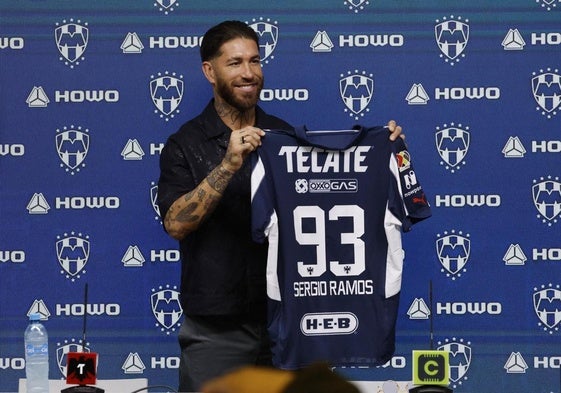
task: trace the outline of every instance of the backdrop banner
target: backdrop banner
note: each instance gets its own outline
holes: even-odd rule
[[[176,241],[164,232],[156,201],[160,153],[167,137],[206,106],[213,93],[201,70],[199,50],[205,30],[223,20],[242,20],[258,31],[265,83],[260,102],[263,110],[309,129],[343,129],[358,124],[365,126],[384,125],[393,118],[403,127],[408,147],[434,215],[403,236],[406,255],[394,358],[383,367],[340,369],[343,374],[378,393],[404,392],[411,387],[413,349],[444,349],[450,351],[449,386],[455,392],[560,392],[561,354],[561,0],[401,0],[286,0],[282,1],[116,0],[78,1],[50,0],[0,1],[0,391],[17,391],[18,380],[25,377],[23,334],[30,312],[39,312],[49,332],[50,378],[65,378],[66,354],[79,349],[98,353],[98,379],[147,379],[151,385],[177,386],[179,361],[178,329],[183,317],[179,301],[180,255]],[[84,343],[83,320],[87,314],[87,335]],[[83,303],[85,284],[89,287],[87,304]]]

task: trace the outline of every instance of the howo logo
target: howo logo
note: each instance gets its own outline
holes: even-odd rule
[[[435,92],[434,95],[436,100],[462,100],[466,99],[477,100],[481,99],[496,100],[500,99],[501,92],[499,87],[453,87],[451,88],[435,88]]]
[[[452,65],[458,62],[465,56],[463,53],[467,45],[469,38],[469,30],[468,20],[462,21],[460,16],[455,21],[453,15],[451,21],[444,17],[441,23],[438,19],[434,29],[436,41],[441,53],[440,57],[446,58],[444,60]]]
[[[24,45],[25,42],[23,37],[0,37],[0,49],[8,49],[19,50],[23,49]]]
[[[88,44],[89,34],[89,30],[87,27],[87,23],[82,23],[79,19],[75,24],[73,18],[69,22],[63,20],[62,25],[57,24],[58,27],[55,28],[55,41],[60,54],[62,55],[61,60],[65,61],[65,64],[72,68],[80,63],[84,58],[83,55],[85,52]]]
[[[435,195],[435,207],[452,207],[456,208],[471,207],[480,207],[484,206],[491,207],[499,207],[501,204],[501,199],[500,195],[487,195],[483,194],[475,195],[465,195],[458,194],[454,195]]]
[[[303,334],[308,336],[331,335],[343,335],[350,334],[357,330],[359,323],[358,319],[355,314],[348,312],[335,312],[333,313],[308,313],[303,316],[300,323],[300,327]]]
[[[299,88],[301,89],[263,89],[260,94],[260,101],[271,101],[275,100],[280,101],[288,101],[292,100],[299,101],[307,101],[309,98],[309,93],[307,89]]]

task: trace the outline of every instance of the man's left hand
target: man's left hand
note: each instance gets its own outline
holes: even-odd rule
[[[394,120],[390,120],[387,124],[387,126],[390,132],[390,136],[389,137],[391,141],[395,141],[398,137],[405,139],[405,134],[402,133],[402,127],[398,125],[397,124]]]

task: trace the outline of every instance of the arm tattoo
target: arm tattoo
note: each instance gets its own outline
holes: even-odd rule
[[[187,206],[178,213],[175,219],[180,222],[194,222],[198,221],[200,217],[192,213],[197,209],[199,203],[195,202],[190,202]]]
[[[214,190],[220,194],[223,194],[230,180],[234,174],[231,172],[225,169],[220,165],[208,175],[206,179],[209,184]]]

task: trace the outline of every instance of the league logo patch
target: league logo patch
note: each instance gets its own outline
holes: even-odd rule
[[[534,180],[534,184],[532,187],[532,193],[534,205],[540,214],[536,217],[543,219],[541,221],[549,226],[556,222],[561,215],[561,184],[558,177],[554,177],[553,181],[551,176],[548,176],[546,180],[543,176],[540,180]]]
[[[173,11],[179,6],[179,2],[176,0],[156,0],[156,1],[153,6],[158,8],[160,12],[162,12],[166,15]]]
[[[56,24],[57,26],[54,33],[57,47],[61,56],[60,60],[66,62],[64,63],[74,69],[74,65],[79,65],[80,61],[84,60],[83,54],[85,53],[88,44],[89,34],[89,30],[87,27],[87,23],[83,23],[83,25],[79,19],[75,24],[73,18],[69,22],[63,20],[62,25]]]
[[[57,241],[55,244],[57,258],[59,263],[63,270],[61,273],[66,274],[66,278],[70,278],[72,282],[77,278],[86,273],[84,269],[88,261],[90,253],[90,241],[88,240],[89,236],[83,236],[80,232],[77,237],[73,231],[70,235],[66,233],[62,236],[57,236]]]
[[[453,229],[449,235],[446,230],[443,235],[438,234],[438,238],[436,242],[436,249],[439,260],[443,268],[441,271],[446,273],[447,277],[452,277],[452,280],[454,280],[466,271],[465,267],[469,259],[470,255],[471,242],[468,233],[465,237],[460,230],[457,235]]]
[[[339,82],[340,95],[346,108],[345,112],[349,112],[349,116],[357,120],[369,111],[368,106],[373,96],[374,90],[374,81],[372,73],[367,75],[365,71],[359,74],[358,69],[353,72],[355,73],[347,72],[347,76],[341,75]]]
[[[534,288],[533,300],[534,310],[540,321],[539,326],[542,326],[543,330],[552,335],[554,331],[558,331],[561,326],[561,293],[560,286],[556,284],[555,288],[551,283],[547,286],[543,285],[539,288]]]
[[[449,352],[449,377],[454,389],[463,384],[463,380],[468,380],[466,375],[470,366],[472,358],[472,350],[470,346],[471,343],[464,344],[462,339],[453,338],[450,342],[447,338],[444,343],[440,342],[437,350]]]
[[[267,64],[269,60],[275,58],[272,54],[276,46],[278,41],[279,35],[278,27],[276,25],[277,22],[271,23],[269,18],[265,23],[262,18],[259,18],[259,21],[253,20],[249,26],[256,32],[259,37],[259,47],[260,51],[261,63]]]
[[[179,321],[183,313],[179,298],[180,295],[176,288],[170,289],[168,284],[164,290],[162,286],[160,286],[158,291],[152,289],[153,294],[151,296],[151,307],[153,314],[157,321],[157,326],[160,326],[160,331],[165,331],[168,336],[170,331],[175,331],[179,326]]]
[[[445,168],[452,173],[460,169],[461,165],[466,165],[464,160],[468,152],[470,141],[469,127],[462,128],[461,124],[455,125],[453,122],[449,128],[446,123],[441,130],[439,126],[436,129],[437,131],[435,135],[436,148],[442,160],[440,165],[445,165]]]
[[[561,110],[561,76],[556,68],[553,73],[549,67],[545,70],[540,70],[539,73],[534,72],[532,80],[531,80],[533,96],[538,105],[536,110],[541,112],[541,114],[549,119]]]
[[[85,167],[84,161],[88,153],[90,143],[89,132],[86,128],[83,132],[81,127],[76,127],[72,124],[70,128],[64,127],[56,130],[57,134],[55,138],[57,152],[59,157],[62,162],[61,167],[65,167],[66,172],[68,172],[73,175],[81,170],[81,168]]]
[[[441,52],[440,57],[445,59],[451,66],[460,61],[461,58],[465,57],[464,51],[467,46],[469,38],[469,20],[462,21],[462,17],[457,17],[456,21],[452,15],[448,21],[446,17],[444,17],[442,22],[436,20],[437,24],[434,27],[436,42]]]
[[[175,116],[175,113],[181,112],[178,108],[182,99],[184,91],[184,87],[183,76],[176,77],[176,73],[169,73],[167,70],[164,74],[158,73],[157,76],[152,75],[149,87],[153,104],[156,106],[155,114],[160,113],[160,118],[164,118],[167,121]]]

